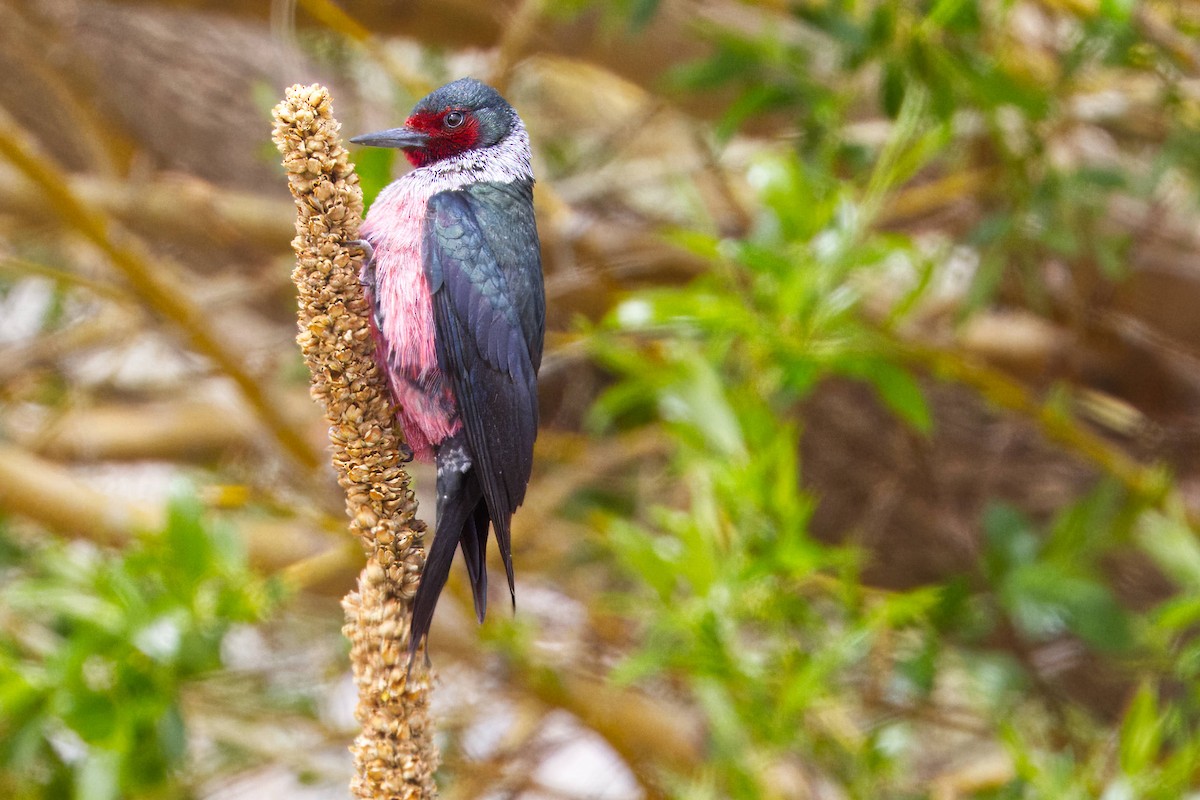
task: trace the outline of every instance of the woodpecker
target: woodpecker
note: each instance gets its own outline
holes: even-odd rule
[[[402,149],[414,169],[385,188],[371,206],[362,229],[367,255],[361,277],[372,308],[377,357],[387,375],[400,424],[414,458],[436,463],[436,532],[413,604],[409,646],[409,667],[429,631],[434,610],[449,573],[456,547],[462,550],[480,623],[485,617],[487,597],[486,547],[490,526],[494,531],[515,609],[515,591],[511,549],[511,519],[525,498],[538,422],[537,375],[542,357],[545,321],[545,296],[532,193],[534,182],[528,133],[514,109],[495,89],[473,78],[464,78],[440,87],[418,102],[402,127],[351,138],[355,144]]]

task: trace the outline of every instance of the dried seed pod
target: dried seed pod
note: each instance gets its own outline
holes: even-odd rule
[[[394,421],[386,381],[375,362],[365,299],[357,276],[362,256],[344,244],[357,238],[362,209],[362,193],[340,138],[328,91],[320,85],[291,87],[274,113],[274,135],[297,207],[296,268],[292,275],[298,289],[298,343],[312,375],[312,396],[325,405],[338,483],[346,489],[350,529],[361,539],[369,557],[357,586],[342,602],[347,617],[343,632],[352,641],[351,660],[360,698],[355,715],[363,728],[352,746],[357,772],[350,789],[359,798],[411,800],[436,796],[433,774],[439,760],[428,715],[429,674],[424,670],[409,676],[398,654],[407,652],[408,619],[413,593],[424,563],[423,523],[417,520],[407,473],[401,467],[403,442]]]

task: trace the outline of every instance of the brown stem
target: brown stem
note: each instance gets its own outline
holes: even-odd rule
[[[368,305],[358,278],[362,255],[345,244],[357,238],[363,195],[340,138],[328,91],[320,85],[291,87],[274,111],[274,139],[281,152],[298,213],[293,244],[299,262],[292,276],[299,290],[299,344],[312,376],[311,393],[327,411],[337,480],[346,491],[351,530],[359,536],[369,556],[358,585],[342,602],[347,617],[343,632],[351,641],[351,659],[359,696],[356,716],[363,728],[352,746],[357,771],[350,790],[359,798],[424,798],[436,796],[433,773],[439,761],[428,713],[431,680],[427,670],[407,671],[407,620],[424,565],[423,523],[415,518],[416,503],[401,456],[402,440],[396,429],[388,387],[374,357]]]
[[[291,229],[292,207],[286,201],[247,191],[239,191],[192,177],[166,176],[134,182],[86,174],[74,174],[67,178],[70,192],[85,206],[118,220],[130,229],[144,234],[183,241],[210,248],[214,245],[274,251]],[[28,181],[6,169],[0,172],[0,207],[9,215],[40,220],[55,213],[48,199],[37,195]]]
[[[229,376],[286,452],[305,468],[313,468],[318,460],[317,455],[297,432],[292,420],[285,418],[263,379],[247,370],[236,348],[220,337],[203,311],[171,283],[170,276],[174,270],[148,255],[110,219],[84,204],[72,191],[64,174],[39,153],[35,144],[8,114],[0,110],[0,155],[12,163],[45,197],[64,223],[72,227],[103,252],[128,281],[132,289],[145,304],[183,331],[194,349],[211,360],[221,372]]]
[[[136,532],[160,529],[163,521],[161,513],[154,509],[112,498],[90,487],[56,464],[41,459],[18,447],[0,443],[0,509],[35,520],[48,528],[80,534],[96,542],[111,545],[123,544]]]

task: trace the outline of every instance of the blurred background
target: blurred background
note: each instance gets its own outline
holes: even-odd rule
[[[1200,798],[1200,312],[1200,4],[1189,0],[615,0],[276,0],[0,0],[0,726],[0,796],[15,798],[347,798],[354,702],[339,604],[362,564],[328,460],[326,432],[295,343],[291,200],[270,137],[270,109],[292,82],[328,84],[347,136],[397,125],[426,90],[468,73],[497,85],[520,112],[532,134],[550,319],[535,478],[515,525],[518,613],[496,598],[487,625],[474,625],[463,570],[457,565],[431,633],[445,798],[930,798]],[[391,151],[353,150],[368,199],[408,166]],[[421,498],[433,476],[413,467]]]

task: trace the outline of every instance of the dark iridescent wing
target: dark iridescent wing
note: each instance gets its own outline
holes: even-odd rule
[[[485,183],[435,195],[430,199],[423,243],[425,267],[433,299],[439,363],[455,394],[472,463],[488,507],[512,592],[513,588],[510,524],[513,513],[523,500],[531,472],[538,413],[536,373],[541,360],[544,326],[544,299],[539,246],[528,183],[498,184]]]

